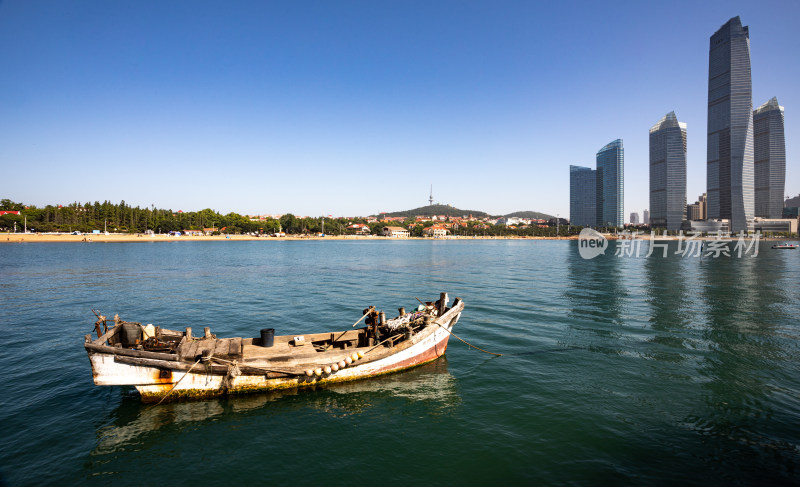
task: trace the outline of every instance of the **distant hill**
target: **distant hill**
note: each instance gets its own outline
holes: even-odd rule
[[[449,205],[444,205],[439,204],[435,205],[430,205],[409,210],[381,214],[380,216],[397,217],[407,217],[424,216],[443,215],[457,217],[468,215],[472,215],[475,217],[483,217],[490,216],[486,213],[481,211],[471,210],[464,210],[453,207]]]
[[[410,210],[384,213],[379,216],[396,217],[410,217],[421,216],[444,215],[454,217],[459,217],[467,215],[471,215],[479,218],[492,216],[485,212],[474,210],[466,210],[455,208],[449,205],[436,204],[417,208]],[[543,219],[548,220],[556,217],[551,215],[534,211],[517,211],[503,216],[510,217],[516,217],[534,219]]]
[[[505,215],[503,216],[508,217],[516,217],[530,219],[540,219],[549,220],[555,218],[555,216],[539,212],[533,211],[519,211]]]

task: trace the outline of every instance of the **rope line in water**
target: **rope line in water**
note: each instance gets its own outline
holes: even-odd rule
[[[503,354],[491,352],[485,350],[475,346],[471,344],[463,339],[459,337],[451,331],[446,328],[442,325],[438,323],[435,323],[439,326],[446,331],[451,335],[456,338],[470,347],[483,352],[489,354],[497,356],[502,356]]]

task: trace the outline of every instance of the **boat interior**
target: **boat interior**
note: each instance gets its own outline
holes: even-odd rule
[[[442,293],[439,301],[422,303],[410,313],[399,307],[397,317],[387,320],[385,314],[372,307],[364,309],[361,319],[352,326],[365,322],[361,327],[349,330],[299,335],[275,335],[271,328],[261,330],[260,336],[251,338],[219,338],[211,332],[209,326],[204,328],[202,334],[195,335],[191,327],[186,327],[185,331],[177,331],[138,322],[125,321],[116,316],[110,320],[96,312],[97,320],[94,327],[99,338],[92,340],[90,335],[86,335],[86,347],[95,351],[156,359],[191,363],[212,357],[216,360],[229,361],[235,360],[244,365],[258,366],[266,364],[292,366],[330,360],[331,356],[343,359],[354,352],[379,348],[393,349],[415,342],[417,337],[439,317],[457,307],[459,312],[463,305],[458,297],[451,308],[447,306],[447,293]],[[371,356],[384,355],[378,353]]]

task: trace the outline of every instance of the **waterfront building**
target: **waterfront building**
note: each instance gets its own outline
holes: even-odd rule
[[[638,212],[632,212],[630,215],[630,223],[634,225],[639,224],[639,216]]]
[[[687,139],[686,124],[678,121],[674,112],[670,112],[659,120],[650,130],[649,138],[650,176],[650,225],[676,231],[680,230],[682,221],[686,218],[686,191]]]
[[[755,216],[771,219],[779,219],[782,215],[785,184],[786,160],[784,126],[784,108],[778,104],[777,98],[774,97],[753,111],[754,135],[754,164]]]
[[[756,217],[754,223],[754,230],[765,234],[768,233],[797,233],[798,229],[798,218],[776,219],[769,219]]]
[[[596,225],[603,227],[621,227],[624,223],[624,152],[622,140],[618,139],[611,142],[598,151],[596,155]]]
[[[596,171],[586,167],[570,165],[570,224],[576,226],[594,226],[596,223]]]
[[[438,225],[434,225],[423,230],[425,236],[436,238],[442,238],[447,235],[448,231],[444,226]]]
[[[645,209],[643,212],[643,223],[647,225],[651,224],[650,223],[650,214],[648,209]]]
[[[710,37],[709,60],[707,150],[707,171],[708,219],[730,219],[730,231],[736,232],[751,229],[754,215],[754,154],[752,92],[749,31],[747,26],[742,26],[739,16],[731,19]]]
[[[686,232],[709,234],[728,234],[731,232],[730,227],[729,220],[725,219],[720,220],[714,220],[700,221],[688,220],[684,222],[682,229]]]
[[[410,232],[406,229],[402,227],[392,226],[385,226],[382,230],[382,235],[385,236],[395,238],[406,238],[410,236]]]

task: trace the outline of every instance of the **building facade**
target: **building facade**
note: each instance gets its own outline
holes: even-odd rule
[[[696,221],[701,220],[700,215],[700,209],[698,203],[697,203],[687,205],[686,210],[686,219],[689,220]]]
[[[700,221],[687,220],[684,224],[683,230],[686,232],[700,233],[705,234],[728,234],[731,232],[729,224],[729,220],[726,219],[722,220]]]
[[[752,92],[749,31],[737,16],[731,19],[710,37],[709,63],[707,149],[707,171],[708,219],[730,219],[730,231],[736,232],[752,228],[754,213],[754,152]]]
[[[570,165],[570,225],[587,227],[596,225],[596,171],[586,167]]]
[[[687,199],[686,195],[687,139],[686,124],[678,121],[674,112],[670,112],[659,120],[650,130],[649,138],[650,214],[650,225],[676,231],[680,230],[682,222],[685,218]]]
[[[780,219],[782,214],[785,185],[786,161],[784,125],[784,108],[778,104],[777,98],[774,97],[753,111],[754,135],[754,179],[755,201],[755,216],[770,219]]]
[[[396,238],[407,238],[410,236],[410,232],[406,229],[402,227],[392,226],[385,226],[382,230],[382,235],[387,237]]]
[[[624,222],[624,146],[620,138],[603,147],[596,155],[596,224],[601,227],[622,227]]]
[[[630,215],[630,222],[632,225],[636,225],[640,223],[639,220],[639,216],[638,212],[632,212]]]
[[[769,233],[798,233],[798,218],[776,219],[763,219],[756,216],[754,225],[755,231],[759,231],[764,234]]]
[[[442,238],[447,235],[448,231],[444,226],[438,225],[434,225],[423,230],[424,235],[429,237],[438,238]]]
[[[703,193],[702,195],[698,197],[697,203],[699,206],[700,217],[698,218],[701,220],[707,220],[707,193]]]

